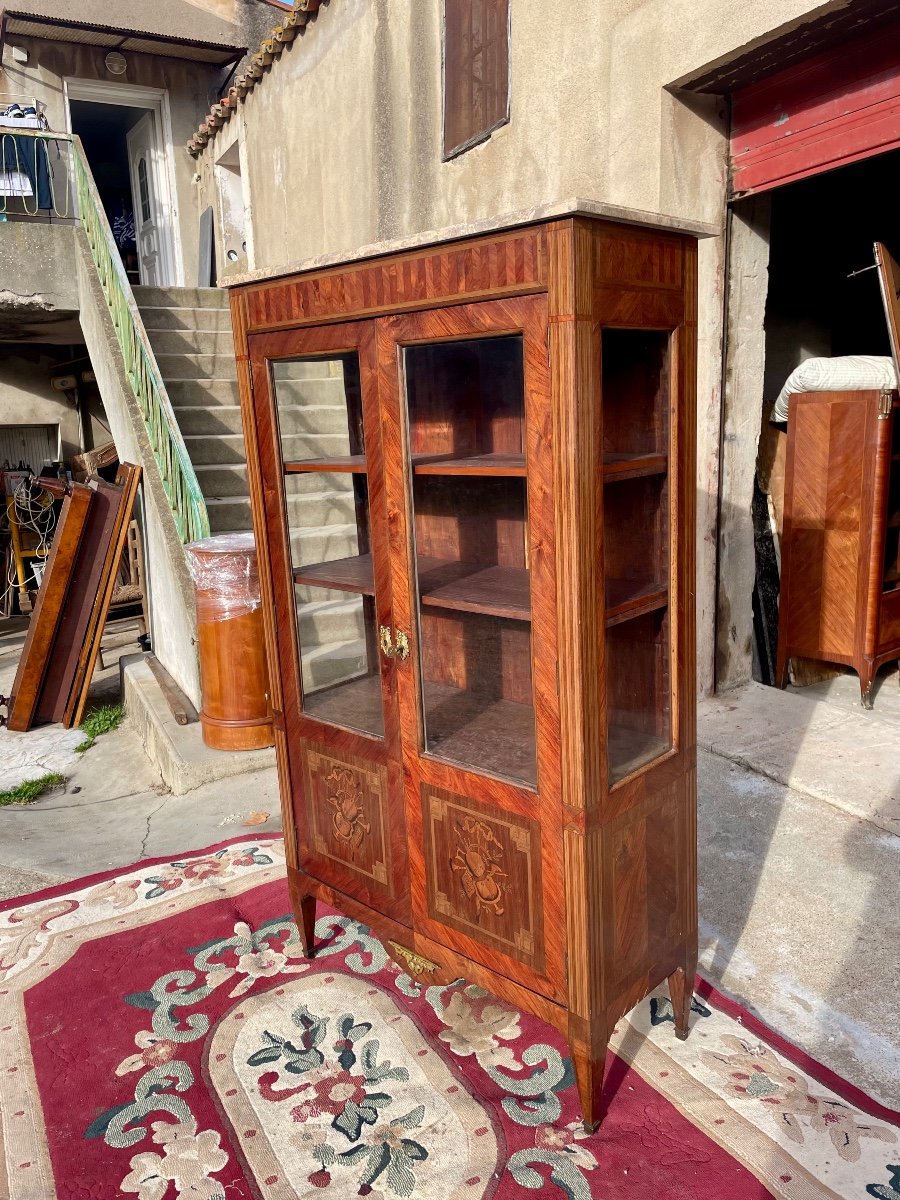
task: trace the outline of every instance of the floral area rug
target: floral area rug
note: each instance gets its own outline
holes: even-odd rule
[[[316,958],[304,960],[290,911],[281,840],[245,838],[173,861],[145,863],[0,905],[0,1195],[15,1200],[137,1197],[141,1200],[285,1200],[354,1196],[518,1200],[536,1191],[549,1197],[675,1200],[748,1200],[762,1197],[900,1200],[898,1119],[788,1046],[707,987],[697,992],[689,1041],[674,1038],[671,1007],[661,991],[618,1024],[607,1068],[608,1113],[597,1135],[584,1137],[566,1045],[554,1030],[466,984],[424,987],[399,972],[364,926],[339,913],[319,908]]]

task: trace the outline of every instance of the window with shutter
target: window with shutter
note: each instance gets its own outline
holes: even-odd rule
[[[486,139],[496,128],[509,121],[509,0],[444,0],[444,121],[443,152],[446,160]]]

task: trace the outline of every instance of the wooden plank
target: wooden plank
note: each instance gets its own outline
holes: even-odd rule
[[[94,496],[59,622],[52,658],[46,673],[41,697],[35,713],[35,721],[54,722],[62,719],[74,683],[79,659],[101,582],[104,559],[115,530],[120,488],[98,478],[88,482]]]
[[[20,732],[27,731],[31,726],[40,697],[44,678],[50,659],[70,580],[77,560],[79,547],[85,531],[93,495],[88,487],[77,483],[72,485],[72,492],[63,499],[62,509],[42,582],[8,704],[8,729]]]
[[[372,554],[366,554],[293,568],[294,583],[328,588],[373,596],[375,592]]]
[[[366,455],[348,455],[336,458],[285,462],[283,468],[285,474],[310,473],[314,472],[327,473],[367,473]]]
[[[421,605],[521,620],[531,620],[531,606],[529,572],[524,568],[495,566],[479,569],[421,595]]]
[[[146,654],[143,659],[147,664],[159,684],[165,698],[177,723],[182,726],[199,721],[198,713],[187,696],[178,686],[156,657],[152,654]]]
[[[88,693],[113,592],[118,568],[126,542],[142,468],[124,462],[117,473],[116,484],[121,488],[118,506],[99,577],[95,599],[85,631],[74,676],[62,717],[63,723],[67,728],[79,724],[83,716]]]
[[[527,472],[524,454],[487,453],[463,458],[449,458],[433,459],[413,457],[413,467],[415,475],[482,476],[486,475],[506,477],[525,477]]]

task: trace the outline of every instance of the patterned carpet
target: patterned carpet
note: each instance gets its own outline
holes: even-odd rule
[[[731,1200],[766,1197],[900,1200],[898,1118],[831,1075],[704,985],[695,996],[691,1037],[678,1042],[665,993],[653,996],[618,1025],[607,1070],[608,1113],[597,1135],[583,1135],[566,1047],[555,1031],[471,986],[421,987],[399,972],[364,927],[336,912],[319,909],[317,957],[305,961],[291,918],[280,840],[244,838],[173,861],[148,862],[0,905],[0,1196],[21,1200],[129,1197],[150,1200],[285,1200],[355,1196],[514,1200],[539,1190],[546,1197]]]

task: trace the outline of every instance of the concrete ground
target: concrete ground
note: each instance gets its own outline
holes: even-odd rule
[[[883,779],[900,724],[876,701],[875,714],[852,711],[852,689],[838,685],[832,699],[750,688],[700,704],[701,740],[719,751],[699,753],[701,970],[705,976],[821,1061],[891,1107],[900,1107],[900,1040],[897,1017],[900,986],[900,843],[890,803],[894,778]],[[149,857],[180,854],[235,835],[279,828],[278,789],[274,768],[217,781],[177,797],[167,792],[127,720],[116,732],[105,735],[68,770],[66,788],[25,807],[0,807],[0,896],[15,896],[42,886]],[[97,680],[98,689],[114,694],[118,674],[114,667]],[[869,781],[867,763],[880,738],[883,753]],[[266,824],[244,826],[249,814],[269,812]],[[0,647],[0,692],[8,681]],[[863,755],[855,747],[867,727],[869,736]],[[0,773],[2,768],[5,731],[0,731]],[[876,782],[879,788],[876,804],[867,793]]]

